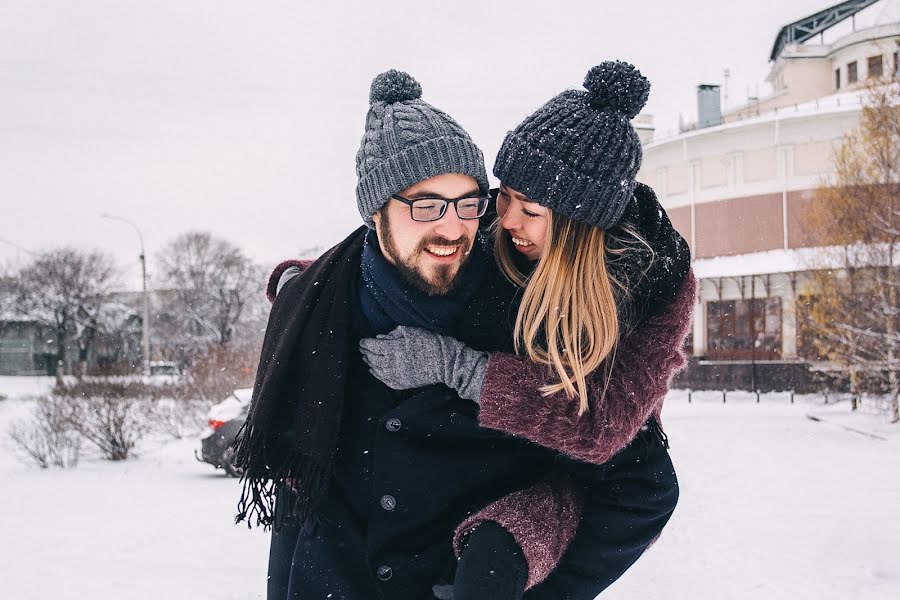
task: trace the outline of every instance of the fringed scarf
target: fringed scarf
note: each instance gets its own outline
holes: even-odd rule
[[[374,329],[388,331],[397,325],[417,326],[444,333],[460,318],[486,277],[492,261],[482,235],[477,236],[470,256],[459,277],[459,285],[446,296],[429,296],[412,288],[382,256],[375,234],[362,227],[309,266],[303,273],[289,280],[274,299],[265,335],[248,418],[237,437],[236,464],[245,471],[236,520],[279,529],[284,525],[300,525],[316,517],[316,510],[327,491],[333,469],[344,402],[348,362],[357,349],[351,340],[352,303],[362,301],[364,313]]]
[[[287,282],[274,301],[268,322],[253,390],[253,398],[248,418],[238,435],[236,463],[244,472],[236,522],[246,520],[266,527],[303,524],[313,515],[327,490],[334,461],[344,400],[347,362],[353,349],[349,347],[352,302],[359,278],[363,244],[367,228],[363,226],[317,260],[302,273]]]

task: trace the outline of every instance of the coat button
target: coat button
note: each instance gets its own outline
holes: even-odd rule
[[[377,577],[382,581],[388,581],[392,576],[392,568],[386,565],[382,565],[377,568]]]
[[[383,495],[380,501],[381,506],[384,510],[391,511],[396,508],[396,500],[393,496],[389,495]]]
[[[390,432],[396,432],[400,430],[402,423],[400,419],[396,418],[389,418],[385,424],[385,428]]]

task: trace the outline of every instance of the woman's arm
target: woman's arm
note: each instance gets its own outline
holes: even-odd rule
[[[621,341],[617,348],[608,387],[604,394],[605,376],[599,369],[588,380],[589,409],[581,416],[577,416],[577,403],[558,393],[545,398],[538,389],[555,380],[556,376],[548,367],[514,355],[494,353],[489,358],[480,400],[479,422],[482,426],[507,432],[561,452],[579,460],[600,464],[607,460],[633,438],[650,417],[659,411],[671,380],[686,362],[683,346],[689,329],[694,305],[696,282],[691,269],[682,283],[674,300],[665,312],[648,319]]]
[[[683,346],[691,321],[696,283],[692,271],[688,271],[673,300],[662,312],[648,318],[620,342],[612,359],[612,372],[606,389],[606,374],[600,368],[588,377],[589,410],[579,417],[576,403],[561,392],[545,398],[539,388],[557,380],[557,375],[547,366],[511,354],[479,352],[455,339],[415,328],[399,327],[391,333],[360,341],[361,352],[373,375],[393,389],[407,389],[442,383],[457,390],[461,397],[480,401],[479,422],[482,426],[516,435],[579,460],[600,464],[628,443],[652,414],[658,413],[672,377],[686,362]]]
[[[457,529],[453,544],[461,566],[504,558],[509,549],[479,546],[463,547],[466,536],[489,523],[501,525],[509,533],[524,555],[528,570],[525,599],[592,599],[622,575],[657,538],[674,510],[678,497],[678,485],[669,455],[655,424],[641,430],[635,439],[603,465],[570,462],[562,467],[568,474],[556,473],[531,488],[507,495],[467,519]],[[457,577],[479,576],[481,571],[461,569]]]

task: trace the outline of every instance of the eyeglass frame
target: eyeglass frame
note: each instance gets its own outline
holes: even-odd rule
[[[475,195],[468,195],[454,199],[450,199],[434,196],[430,196],[418,198],[411,200],[397,194],[391,195],[391,198],[399,201],[409,206],[411,219],[416,222],[433,222],[438,221],[445,216],[449,205],[453,204],[458,218],[462,220],[473,220],[480,219],[486,212],[492,197],[490,193],[483,195],[479,193]],[[413,207],[415,202],[424,200],[438,200],[444,202],[443,208],[439,216],[435,219],[423,220],[416,219],[413,214]],[[475,198],[485,202],[480,210],[478,215],[473,217],[464,217],[460,216],[457,203],[462,200],[467,200]]]

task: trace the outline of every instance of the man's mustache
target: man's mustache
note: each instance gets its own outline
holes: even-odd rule
[[[421,242],[417,250],[420,252],[425,250],[426,246],[432,245],[447,246],[463,246],[467,249],[466,252],[471,248],[470,238],[464,235],[454,240],[450,240],[441,236],[428,238]]]

